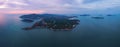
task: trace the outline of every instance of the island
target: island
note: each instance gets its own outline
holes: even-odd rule
[[[31,27],[27,27],[22,29],[29,30],[33,29],[38,26],[52,30],[71,30],[75,28],[80,22],[80,20],[76,17],[78,16],[70,16],[55,14],[27,14],[29,15],[24,15],[20,17],[21,19],[28,20],[36,21]]]

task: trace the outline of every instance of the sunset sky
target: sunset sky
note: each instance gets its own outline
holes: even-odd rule
[[[120,6],[120,0],[0,0],[0,13],[4,11],[4,12],[9,13],[14,12],[18,13],[16,12],[21,13],[19,12],[23,13],[25,12],[26,14],[26,12],[30,13],[34,12],[32,13],[77,13],[75,14],[82,13],[92,13],[90,12],[97,13],[114,13],[112,12],[117,13],[119,13],[120,9],[119,10]],[[28,12],[29,11],[31,12]]]

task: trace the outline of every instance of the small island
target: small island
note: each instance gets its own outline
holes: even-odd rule
[[[81,14],[83,15],[79,15],[82,16],[90,16],[90,14]]]
[[[91,18],[96,19],[104,19],[104,17],[98,17],[100,16],[97,17],[96,15],[95,17],[91,17]]]

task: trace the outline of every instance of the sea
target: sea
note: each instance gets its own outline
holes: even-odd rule
[[[95,14],[88,16],[81,16],[77,14],[78,15],[74,15],[77,16],[80,21],[79,25],[76,26],[73,30],[69,31],[63,31],[59,30],[55,31],[44,28],[36,28],[32,30],[23,30],[23,28],[32,26],[34,23],[35,22],[29,23],[23,22],[19,17],[25,14],[0,14],[0,47],[120,47],[120,14],[116,14],[112,16],[107,16],[106,14],[98,15],[100,14]],[[104,19],[100,19],[92,18],[93,17],[98,17],[96,16],[100,17],[104,17]]]

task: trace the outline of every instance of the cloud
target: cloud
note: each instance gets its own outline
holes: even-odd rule
[[[0,0],[0,4],[1,2],[0,8],[3,8],[12,9],[10,8],[14,9],[12,8],[17,9],[23,6],[28,6],[27,2],[26,4],[24,0]]]
[[[118,0],[113,0],[115,1],[111,0],[5,0],[7,1],[1,0],[0,2],[8,3],[6,4],[0,5],[0,8],[4,8],[7,7],[5,8],[10,7],[14,7],[12,6],[17,7],[23,7],[23,9],[27,8],[28,10],[29,8],[32,9],[36,8],[34,9],[39,8],[37,9],[44,8],[51,8],[51,10],[54,6],[56,8],[61,7],[62,9],[62,7],[66,8],[70,7],[74,8],[72,7],[76,8],[80,8],[93,9],[99,9],[110,8],[120,6],[120,1]],[[88,3],[85,3],[86,2]]]
[[[118,0],[113,0],[115,1],[111,0],[102,0],[100,1],[91,3],[85,4],[84,4],[81,6],[80,7],[91,9],[103,9],[112,8],[120,6],[120,1]]]
[[[27,14],[36,13],[37,14],[44,13],[44,11],[42,10],[3,10],[5,11],[0,11],[0,14]]]
[[[62,12],[60,13],[65,12],[69,12],[67,13],[75,11],[74,12],[76,11],[77,12],[85,12],[83,11],[87,12],[85,11],[98,10],[104,10],[110,8],[120,7],[120,1],[118,0],[11,0],[7,1],[8,3],[9,4],[0,5],[0,8],[4,9],[3,8],[12,9],[16,9],[20,10],[18,9],[22,10],[20,9],[29,10],[43,10],[47,12],[47,11],[50,12],[54,12],[52,11],[57,12],[55,11],[60,12]],[[0,0],[0,2],[6,2],[5,0]],[[1,4],[3,3],[0,3]]]

